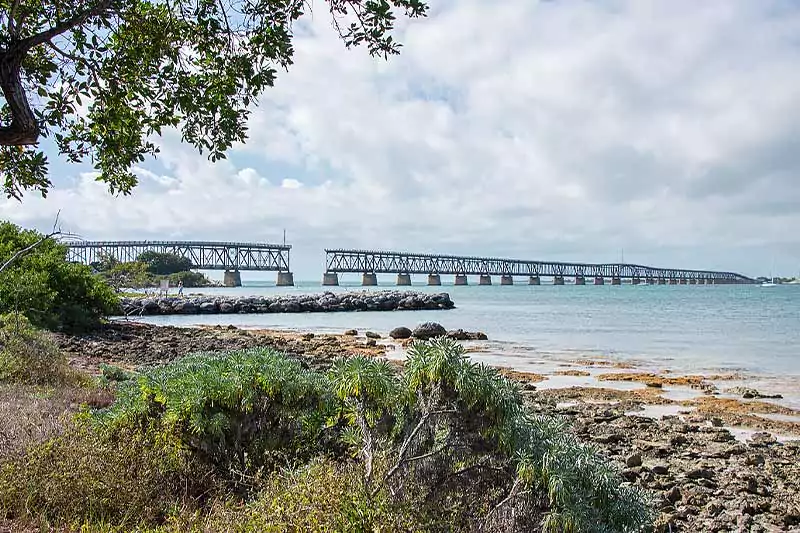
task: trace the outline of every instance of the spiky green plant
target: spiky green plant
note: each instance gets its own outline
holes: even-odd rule
[[[222,471],[251,475],[268,462],[276,452],[284,459],[309,453],[318,443],[322,431],[334,407],[326,376],[304,369],[300,363],[270,349],[256,348],[222,353],[202,353],[189,356],[162,367],[145,372],[134,379],[121,384],[117,401],[109,408],[94,414],[95,422],[108,430],[136,427],[153,427],[182,446],[187,447]]]

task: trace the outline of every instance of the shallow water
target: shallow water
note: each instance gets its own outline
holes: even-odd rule
[[[481,351],[470,354],[476,359],[525,371],[548,373],[566,361],[590,359],[631,363],[639,369],[655,371],[667,369],[677,373],[741,373],[747,385],[757,378],[759,387],[794,396],[800,393],[800,285],[786,285],[765,289],[755,286],[527,286],[471,286],[462,287],[448,286],[437,287],[415,286],[413,290],[450,293],[458,308],[448,311],[367,312],[312,314],[218,315],[147,317],[146,322],[180,325],[215,324],[328,332],[339,332],[351,328],[374,330],[383,334],[399,325],[413,326],[426,321],[438,321],[449,329],[483,330],[492,341],[480,344]],[[355,285],[323,289],[317,281],[284,288],[252,283],[243,287],[201,289],[206,294],[239,295],[299,294],[361,289]],[[564,380],[557,380],[577,384],[588,378]],[[597,371],[612,372],[613,368],[596,367]],[[395,289],[391,284],[370,289]]]

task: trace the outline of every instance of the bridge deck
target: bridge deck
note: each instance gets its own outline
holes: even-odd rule
[[[280,244],[201,241],[80,241],[64,243],[68,246],[68,261],[90,264],[101,261],[105,257],[113,257],[123,262],[135,261],[143,252],[150,251],[173,254],[190,259],[194,268],[213,270],[240,270],[289,272],[290,245]]]
[[[613,263],[599,264],[524,260],[497,258],[381,251],[338,249],[326,249],[326,270],[331,273],[373,273],[473,275],[569,277],[604,277],[626,279],[677,279],[714,281],[729,283],[753,283],[752,279],[734,272],[649,267],[644,265]]]

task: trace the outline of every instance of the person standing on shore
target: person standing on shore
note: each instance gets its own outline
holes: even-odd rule
[[[183,292],[183,283],[181,279],[178,284],[178,296],[182,296]]]

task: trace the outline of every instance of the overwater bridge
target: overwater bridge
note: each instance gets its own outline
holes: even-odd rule
[[[551,278],[554,285],[564,285],[569,277],[578,285],[585,285],[588,277],[594,285],[604,285],[607,281],[613,285],[620,285],[625,280],[633,284],[649,284],[672,285],[739,284],[754,283],[754,279],[732,272],[649,267],[642,265],[618,263],[606,263],[600,264],[523,260],[496,258],[398,252],[339,249],[326,249],[326,272],[323,278],[323,285],[338,285],[338,274],[343,273],[361,273],[363,286],[377,285],[377,273],[397,274],[397,285],[411,285],[411,274],[426,274],[428,285],[441,285],[441,275],[455,275],[455,285],[468,285],[468,276],[478,276],[479,285],[492,285],[492,276],[500,276],[500,285],[513,285],[515,277],[524,277],[529,285],[540,285],[542,277]]]
[[[136,261],[141,254],[148,251],[173,254],[190,260],[194,269],[225,270],[224,281],[225,286],[241,286],[241,271],[274,271],[278,273],[277,286],[293,286],[293,276],[289,266],[291,245],[281,244],[199,241],[76,241],[63,243],[68,247],[67,260],[90,265],[112,256],[122,263]]]

